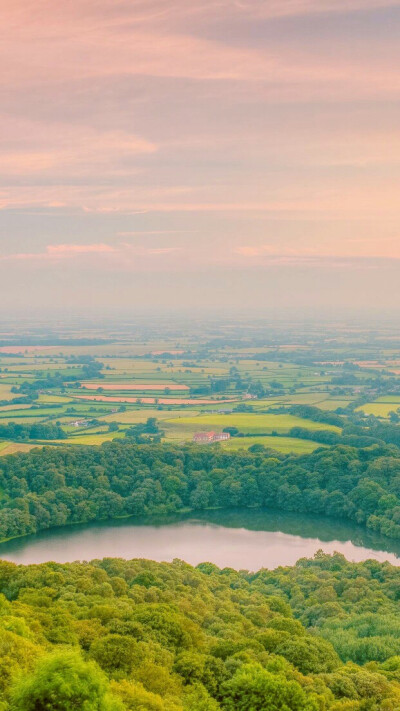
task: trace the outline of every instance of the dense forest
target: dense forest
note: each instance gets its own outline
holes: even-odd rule
[[[300,562],[294,567],[249,574],[204,563],[194,568],[179,560],[167,565],[141,560],[107,559],[90,563],[47,564],[24,567],[0,561],[0,708],[4,711],[245,711],[395,711],[400,708],[400,657],[396,655],[398,644],[399,614],[395,606],[400,592],[398,571],[389,565],[369,561],[361,565],[348,564],[341,556],[319,555],[313,560]],[[345,634],[349,629],[367,664],[358,666],[334,626],[337,617]],[[371,616],[379,607],[394,627],[392,636],[379,616]],[[375,639],[387,635],[387,650]]]
[[[5,424],[0,424],[0,439],[9,439],[17,441],[32,440],[41,440],[64,439],[66,438],[66,434],[60,425],[49,423],[38,423],[28,424],[9,423]]]
[[[126,441],[115,441],[96,447],[49,447],[2,458],[0,466],[0,539],[5,539],[61,525],[132,515],[160,514],[217,507],[268,507],[286,511],[309,512],[350,519],[390,537],[400,538],[400,451],[392,445],[377,445],[359,449],[341,445],[326,449],[322,448],[305,456],[279,455],[269,450],[228,452],[218,448],[150,444],[140,445]]]

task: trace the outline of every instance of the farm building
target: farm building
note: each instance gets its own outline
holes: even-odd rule
[[[195,433],[193,437],[193,442],[200,444],[207,444],[215,442],[228,440],[230,438],[230,434],[227,432],[223,432],[217,433],[213,431],[208,432],[203,432]]]
[[[214,441],[226,441],[226,440],[230,439],[230,433],[226,432],[221,432],[219,433],[215,433],[213,440]]]
[[[72,423],[74,427],[83,427],[88,425],[89,424],[87,420],[76,420],[76,421]]]

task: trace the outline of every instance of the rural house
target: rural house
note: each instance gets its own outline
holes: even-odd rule
[[[193,442],[200,444],[207,444],[220,441],[224,441],[230,439],[230,434],[227,432],[223,432],[217,433],[213,431],[208,432],[203,432],[195,433],[193,437]]]

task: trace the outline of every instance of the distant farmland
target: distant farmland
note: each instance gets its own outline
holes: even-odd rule
[[[324,445],[307,440],[299,439],[288,437],[260,436],[258,437],[239,437],[233,438],[221,444],[224,449],[235,450],[246,449],[256,444],[260,444],[267,448],[270,448],[285,454],[289,453],[304,454],[310,453]]]
[[[339,432],[340,428],[324,423],[316,422],[288,414],[217,414],[218,413],[180,419],[173,419],[169,420],[168,425],[178,427],[182,434],[186,432],[191,433],[195,431],[203,431],[209,429],[214,429],[221,430],[226,427],[235,427],[245,434],[270,434],[275,431],[280,434],[289,432],[290,428],[301,427],[311,430],[329,430]]]
[[[161,383],[155,382],[150,383],[146,382],[142,383],[134,382],[136,383],[104,383],[82,382],[82,388],[90,390],[121,391],[127,390],[134,391],[165,391],[165,389],[173,391],[186,391],[190,389],[187,385],[177,383],[169,381]]]
[[[87,395],[74,395],[74,398],[98,402],[121,403],[136,403],[138,399],[144,404],[157,404],[156,399],[159,404],[184,405],[206,405],[218,403],[224,403],[231,402],[231,400],[223,399],[219,400],[213,399],[176,398],[172,398],[164,397],[166,398],[143,397],[139,396],[136,398],[126,396],[115,397],[117,396]]]

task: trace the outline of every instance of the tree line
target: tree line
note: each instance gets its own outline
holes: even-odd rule
[[[67,435],[60,425],[53,423],[44,423],[22,424],[10,422],[6,424],[0,424],[0,439],[9,439],[14,441],[66,439]]]
[[[392,538],[400,539],[400,452],[395,446],[381,445],[359,448],[340,445],[327,449],[322,447],[304,456],[280,455],[273,451],[256,447],[254,451],[226,451],[219,447],[180,446],[163,444],[138,445],[128,439],[105,443],[100,447],[49,447],[2,458],[0,464],[0,539],[15,537],[66,524],[109,519],[122,516],[161,514],[220,507],[264,508],[319,514],[349,519]]]

